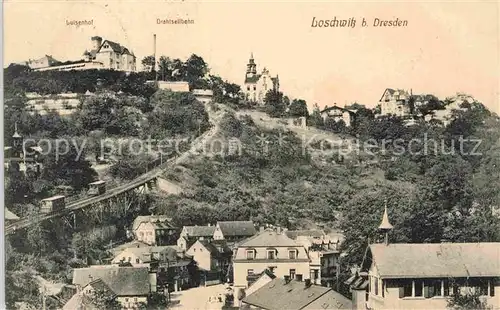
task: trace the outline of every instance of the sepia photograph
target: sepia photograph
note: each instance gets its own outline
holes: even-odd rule
[[[496,1],[283,1],[136,0],[108,1],[4,0],[3,5],[3,164],[3,223],[0,310],[157,310],[166,309],[319,310],[500,309],[500,3]]]

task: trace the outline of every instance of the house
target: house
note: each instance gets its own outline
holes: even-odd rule
[[[226,270],[229,265],[231,261],[232,254],[232,250],[229,248],[224,240],[220,241],[198,240],[188,249],[187,254],[193,256],[193,259],[196,261],[199,268],[208,271],[213,270],[211,271],[218,270],[216,271]]]
[[[255,102],[260,104],[264,103],[265,96],[268,91],[271,90],[279,91],[279,78],[277,74],[276,77],[271,77],[268,70],[265,68],[263,69],[261,74],[257,74],[257,67],[252,53],[250,57],[246,72],[243,90],[245,98],[248,101]]]
[[[352,111],[345,108],[339,107],[336,104],[332,107],[328,107],[321,111],[320,114],[325,122],[329,119],[332,120],[336,123],[338,123],[342,121],[346,127],[350,127],[353,121],[355,116],[355,112]]]
[[[312,310],[323,309],[352,309],[352,302],[348,299],[330,288],[314,285],[308,280],[303,282],[290,279],[288,276],[282,277],[278,277],[267,283],[251,294],[242,299],[242,305],[239,309],[256,309],[277,310],[286,309],[291,310],[308,309]]]
[[[224,240],[215,241],[203,240],[198,240],[188,249],[187,254],[192,256],[198,267],[200,272],[200,278],[203,284],[207,285],[215,283],[225,282],[231,262],[232,255],[232,251]]]
[[[113,69],[119,71],[136,72],[136,56],[127,48],[118,43],[108,40],[103,40],[102,37],[94,36],[91,39],[92,46],[90,50],[86,50],[83,54],[85,61],[90,62],[98,62],[102,64],[104,69]]]
[[[203,240],[212,240],[214,236],[215,226],[209,226],[184,226],[177,241],[177,245],[182,248],[186,250],[198,239]]]
[[[409,100],[412,95],[412,90],[409,91],[401,89],[397,89],[387,88],[382,95],[379,101],[382,116],[391,115],[403,117],[410,115],[410,108],[408,104]]]
[[[238,241],[252,236],[256,234],[256,230],[254,225],[252,221],[221,221],[217,222],[214,233],[213,238],[215,240]]]
[[[385,242],[381,244],[372,244],[367,247],[359,274],[363,280],[357,280],[354,276],[350,282],[357,281],[355,285],[351,284],[354,303],[357,309],[363,309],[367,307],[371,309],[447,309],[448,298],[453,295],[474,292],[481,295],[481,299],[494,308],[500,307],[500,284],[498,280],[500,276],[500,243],[444,243],[422,244],[388,244],[388,232],[392,227],[388,220],[386,208],[382,222],[379,229],[385,232]]]
[[[136,240],[141,241],[147,244],[152,245],[167,245],[174,244],[176,239],[175,235],[178,229],[172,225],[169,218],[165,216],[139,216],[134,220],[132,228]]]
[[[320,284],[326,286],[332,286],[337,274],[340,254],[340,243],[343,238],[343,235],[332,237],[326,234],[321,230],[297,230],[295,231],[286,231],[285,234],[305,247],[311,260],[310,267],[311,280],[313,284]]]
[[[111,265],[100,265],[86,268],[78,268],[73,270],[73,278],[72,283],[77,286],[80,297],[74,297],[86,299],[82,296],[90,297],[96,289],[104,289],[110,297],[113,296],[122,305],[123,309],[133,309],[137,307],[142,303],[147,304],[147,299],[150,292],[149,277],[148,267],[119,267]]]
[[[250,286],[255,279],[255,274],[259,274],[268,269],[278,277],[289,276],[293,279],[301,281],[305,279],[310,279],[310,259],[305,247],[294,240],[288,237],[283,233],[271,230],[265,230],[239,244],[233,257],[233,265],[234,287],[246,288]]]
[[[117,265],[122,265],[129,264],[134,267],[147,267],[150,273],[150,282],[152,291],[163,291],[168,284],[171,289],[176,291],[193,285],[193,276],[195,267],[195,263],[192,256],[188,255],[176,246],[149,246],[143,247],[138,245],[135,247],[126,248],[116,254],[111,263]]]

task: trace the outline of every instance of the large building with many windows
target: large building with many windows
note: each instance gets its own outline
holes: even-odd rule
[[[234,286],[238,288],[246,288],[252,284],[256,279],[256,275],[260,275],[264,270],[268,269],[277,277],[291,276],[289,277],[301,281],[310,278],[310,258],[304,246],[279,231],[265,230],[239,244],[233,257]]]

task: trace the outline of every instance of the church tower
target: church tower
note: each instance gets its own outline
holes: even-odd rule
[[[254,60],[253,53],[252,51],[249,61],[248,65],[247,63],[247,67],[246,76],[247,78],[255,76],[257,72],[257,67]]]
[[[381,224],[380,223],[379,229],[381,232],[385,234],[385,244],[388,245],[389,243],[388,236],[389,230],[390,232],[393,228],[393,227],[390,223],[388,217],[387,207],[387,203],[386,202],[384,213]]]

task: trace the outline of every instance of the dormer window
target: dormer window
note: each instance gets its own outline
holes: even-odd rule
[[[288,251],[289,257],[289,259],[296,259],[297,257],[297,250],[293,249],[294,250],[290,250]]]
[[[276,251],[277,253],[276,249],[268,249],[267,252],[267,259],[276,259]]]
[[[255,259],[255,250],[247,250],[246,253],[247,260],[251,260]]]

